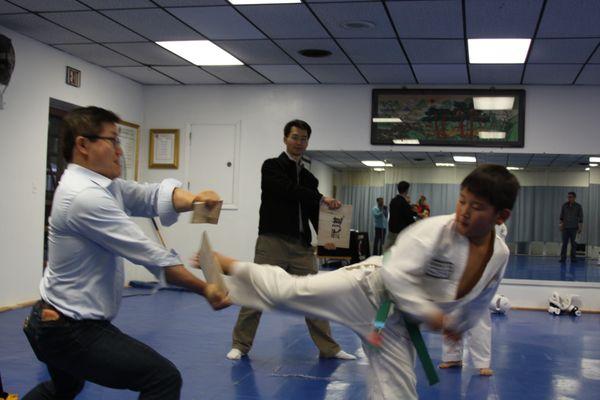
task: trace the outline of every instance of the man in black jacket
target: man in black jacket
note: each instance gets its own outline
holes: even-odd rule
[[[402,181],[397,184],[398,195],[391,200],[389,207],[389,231],[383,250],[384,252],[392,246],[393,246],[399,233],[406,227],[414,222],[417,215],[413,210],[409,202],[408,193],[410,185],[407,181]]]
[[[301,159],[307,147],[312,128],[305,122],[300,120],[294,120],[287,123],[284,128],[284,142],[287,148],[279,157],[266,160],[262,166],[260,219],[259,224],[259,234],[255,249],[255,263],[282,266],[289,274],[302,275],[316,274],[318,270],[311,241],[309,220],[317,231],[320,202],[332,209],[340,208],[341,204],[337,199],[321,195],[318,190],[318,180],[303,165]],[[233,342],[231,351],[227,355],[228,359],[237,360],[250,351],[262,312],[242,306],[233,333]],[[330,326],[327,321],[305,318],[312,339],[319,349],[321,357],[345,359],[356,359],[353,355],[344,352],[331,336]]]

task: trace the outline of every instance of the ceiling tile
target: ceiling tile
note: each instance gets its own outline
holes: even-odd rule
[[[365,81],[353,65],[306,65],[305,68],[316,78],[322,83],[327,84],[355,84],[365,83]]]
[[[36,12],[53,11],[66,11],[85,10],[89,9],[88,7],[75,0],[11,0],[11,3],[22,7],[30,11]]]
[[[453,40],[411,39],[404,39],[402,42],[405,48],[411,63],[463,63],[466,61],[463,40]]]
[[[412,64],[413,68],[417,77],[418,82],[421,84],[468,84],[468,78],[466,64]]]
[[[520,84],[521,76],[523,69],[523,64],[471,64],[469,67],[471,79],[471,83],[476,84]]]
[[[143,64],[152,65],[190,65],[190,63],[161,47],[153,43],[116,43],[112,44],[107,44],[108,47],[120,53],[129,55],[132,58]]]
[[[237,40],[233,41],[214,41],[218,46],[230,53],[246,64],[295,64],[295,61],[291,58],[275,44],[269,40]]]
[[[140,64],[103,46],[99,44],[67,44],[54,46],[57,48],[73,55],[77,57],[97,65],[106,67],[109,66],[139,66]]]
[[[9,14],[0,16],[0,25],[47,44],[86,43],[91,41],[83,37],[58,26],[34,14]]]
[[[169,7],[174,6],[172,7],[187,6],[202,6],[225,5],[231,4],[226,0],[153,0],[158,4],[165,7]]]
[[[460,1],[441,1],[437,0],[425,1],[415,0],[417,1],[391,1],[385,2],[388,8],[400,38],[463,38],[462,8]]]
[[[528,63],[526,67],[523,83],[526,84],[572,84],[579,71],[581,70],[583,64],[536,64]]]
[[[362,64],[357,66],[371,84],[382,83],[414,84],[415,82],[409,66],[405,64],[375,65]]]
[[[505,0],[501,1],[495,0],[466,0],[466,21],[467,37],[472,38],[532,38],[535,30],[543,2],[542,0]]]
[[[386,12],[382,2],[365,2],[363,3],[345,3],[313,4],[311,7],[334,38],[396,38],[395,33]],[[372,24],[372,27],[368,29],[363,28],[355,29],[350,29],[343,26],[344,22],[363,21]]]
[[[281,4],[279,5],[241,6],[235,7],[248,18],[260,29],[271,38],[277,39],[300,38],[328,38],[329,36],[320,23],[308,9],[305,4]]]
[[[547,2],[543,17],[537,35],[538,38],[556,37],[600,37],[600,23],[600,2],[596,0],[553,0]]]
[[[85,11],[83,12],[45,13],[41,15],[59,24],[64,27],[77,32],[97,42],[129,42],[144,41],[145,39],[122,26],[114,22],[94,11]]]
[[[0,14],[10,13],[14,13],[25,12],[25,10],[10,3],[4,0],[0,0]]]
[[[533,44],[528,60],[529,63],[585,63],[599,43],[599,39],[536,39]]]
[[[208,66],[203,68],[221,79],[229,83],[238,84],[258,84],[269,83],[269,81],[247,66]]]
[[[84,3],[90,7],[97,9],[114,9],[137,8],[151,8],[157,6],[149,0],[78,0],[83,3]]]
[[[132,30],[153,41],[201,40],[205,38],[197,33],[165,11],[160,9],[137,9],[135,10],[112,10],[102,12],[107,16],[126,26]]]
[[[146,67],[109,67],[108,69],[118,74],[122,75],[131,79],[139,83],[149,85],[176,85],[179,83],[162,74],[150,68]]]
[[[347,64],[351,63],[334,41],[330,39],[290,39],[288,40],[277,40],[276,42],[289,54],[298,62],[302,64]],[[332,53],[330,56],[318,58],[314,58],[306,57],[298,53],[301,49],[318,49],[327,50]]]
[[[376,64],[380,63],[397,64],[407,63],[406,58],[397,39],[340,39],[337,41],[354,63],[367,63]]]
[[[223,81],[213,76],[196,66],[173,66],[171,67],[154,67],[154,68],[175,79],[185,84],[223,84]]]
[[[265,38],[263,34],[232,7],[194,7],[190,8],[170,8],[167,10],[208,38],[214,40],[241,39],[261,39]]]
[[[309,84],[318,83],[314,78],[301,67],[297,65],[252,65],[252,67],[274,83],[279,84]]]
[[[589,64],[586,65],[575,83],[579,85],[583,84],[594,85],[600,85],[600,64]]]

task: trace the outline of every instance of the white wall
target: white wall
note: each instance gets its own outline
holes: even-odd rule
[[[42,270],[46,156],[49,104],[50,97],[78,105],[95,105],[114,110],[124,119],[136,123],[141,123],[143,119],[141,86],[117,75],[56,50],[4,28],[0,27],[0,32],[12,39],[16,54],[16,66],[10,83],[4,95],[5,109],[0,111],[0,133],[2,137],[2,156],[0,160],[0,170],[4,171],[3,182],[3,194],[0,198],[0,252],[2,259],[0,270],[0,307],[34,299],[40,296],[37,289]],[[65,68],[67,64],[82,71],[82,84],[80,89],[65,85]]]
[[[334,174],[334,170],[328,166],[316,160],[312,160],[310,166],[310,170],[313,175],[319,180],[319,191],[325,196],[333,197]]]

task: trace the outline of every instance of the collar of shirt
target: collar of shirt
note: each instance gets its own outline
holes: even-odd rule
[[[112,180],[104,176],[82,166],[74,163],[69,163],[66,171],[88,178],[103,188],[107,188],[112,182]]]
[[[299,160],[295,160],[287,151],[284,151],[284,152],[290,160],[297,164],[298,168],[299,166],[300,168],[304,166],[304,164],[301,159],[301,157]]]

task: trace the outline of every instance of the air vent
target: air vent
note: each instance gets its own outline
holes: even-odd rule
[[[298,53],[305,57],[314,58],[321,58],[330,56],[332,54],[331,51],[322,49],[305,49],[298,51]]]

